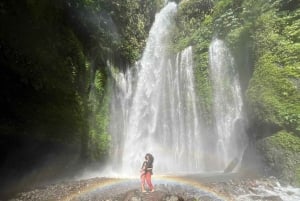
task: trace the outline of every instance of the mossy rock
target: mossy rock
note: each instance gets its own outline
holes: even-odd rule
[[[263,139],[257,142],[257,148],[263,158],[266,165],[265,169],[267,173],[275,176],[285,182],[296,185],[300,186],[300,138],[294,134],[284,131],[280,131],[274,135]]]

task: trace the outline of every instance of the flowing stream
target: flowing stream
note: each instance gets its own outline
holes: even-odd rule
[[[170,37],[174,23],[174,19],[177,9],[176,3],[168,3],[156,16],[155,21],[150,31],[146,46],[141,60],[133,67],[124,72],[114,72],[115,86],[113,90],[110,131],[112,135],[112,149],[110,166],[114,172],[120,175],[137,175],[145,155],[148,151],[155,156],[155,173],[165,174],[170,173],[202,173],[214,171],[223,171],[232,160],[240,160],[245,146],[243,126],[241,122],[243,118],[242,111],[242,102],[237,73],[234,72],[234,63],[227,48],[218,40],[213,41],[210,50],[210,65],[214,91],[214,101],[215,131],[207,132],[198,104],[199,98],[196,93],[194,84],[193,55],[192,45],[173,56],[168,50],[170,43]]]

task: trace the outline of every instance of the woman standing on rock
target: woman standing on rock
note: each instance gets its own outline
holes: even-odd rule
[[[150,192],[154,192],[154,188],[151,181],[151,176],[153,173],[153,164],[154,158],[151,153],[147,153],[145,156],[145,161],[143,163],[140,173],[141,173],[140,178],[141,176],[141,188],[142,192],[146,192],[145,187],[145,181],[146,181],[148,186],[150,190]]]

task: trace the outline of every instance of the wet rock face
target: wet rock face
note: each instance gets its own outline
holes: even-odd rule
[[[252,195],[254,196],[249,196],[249,199],[255,200],[266,201],[284,201],[278,196],[266,196]]]
[[[297,170],[300,169],[300,138],[296,137],[290,133],[281,131],[273,135],[259,140],[256,144],[258,152],[258,155],[260,155],[265,165],[264,170],[266,175],[273,175],[275,176],[287,184],[298,185],[300,188],[300,175],[297,174]]]

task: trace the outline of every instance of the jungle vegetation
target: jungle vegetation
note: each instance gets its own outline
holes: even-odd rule
[[[243,98],[246,105],[244,109],[248,115],[249,122],[248,129],[248,137],[257,149],[258,155],[262,156],[267,174],[274,175],[290,183],[299,184],[300,179],[299,174],[300,163],[296,156],[299,155],[300,131],[300,61],[300,2],[295,0],[284,1],[280,0],[263,1],[245,0],[234,0],[208,1],[191,0],[182,2],[179,8],[177,19],[177,30],[173,36],[174,46],[178,52],[188,45],[192,45],[194,49],[196,80],[199,96],[204,97],[201,102],[208,125],[211,121],[211,111],[212,97],[211,82],[208,69],[208,49],[212,38],[219,38],[226,42],[234,57],[240,77],[240,81],[243,92]],[[271,150],[281,150],[275,152]]]

